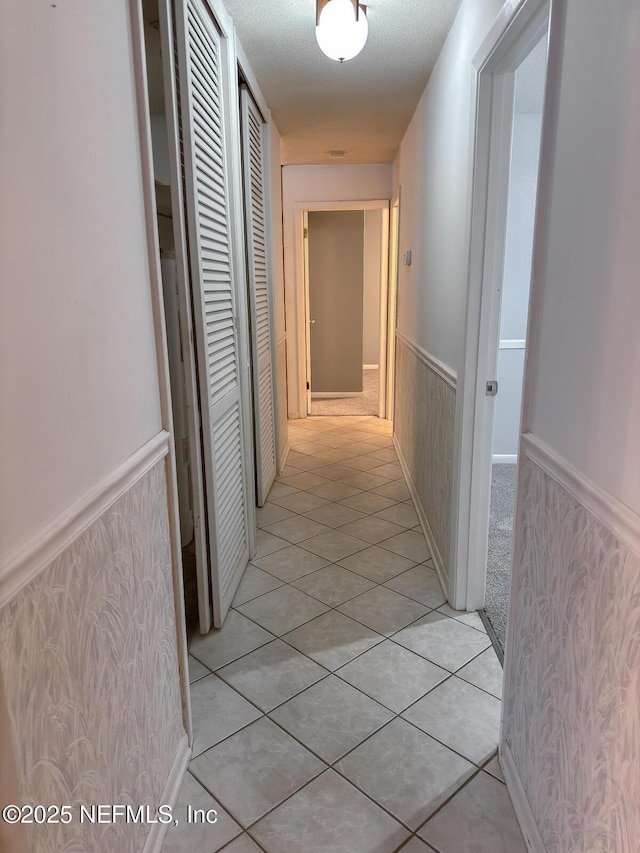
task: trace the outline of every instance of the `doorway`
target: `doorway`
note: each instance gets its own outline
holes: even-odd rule
[[[389,308],[389,202],[384,200],[361,202],[308,203],[299,207],[302,302],[304,306],[304,322],[306,405],[306,415],[388,417],[390,390],[393,384],[388,372]]]
[[[470,243],[469,290],[463,382],[456,414],[456,443],[459,449],[456,504],[457,528],[453,531],[452,550],[455,556],[450,588],[450,602],[456,609],[479,610],[485,608],[493,473],[494,485],[492,558],[502,565],[502,588],[494,614],[501,610],[503,625],[496,630],[488,619],[486,623],[491,634],[501,633],[501,639],[493,638],[499,655],[503,651],[512,558],[511,536],[512,532],[516,469],[520,436],[522,385],[531,274],[539,151],[543,112],[549,13],[548,0],[525,0],[514,14],[502,16],[473,60],[476,73],[476,131]]]
[[[485,612],[500,647],[504,652],[512,561],[513,528],[515,512],[517,462],[529,304],[539,156],[547,56],[547,41],[543,37],[515,72],[515,92],[501,299],[497,367],[498,392],[495,401],[491,465],[491,478]]]
[[[238,72],[230,20],[217,20],[204,0],[143,0],[145,54],[165,317],[165,329],[169,364],[186,612],[190,632],[207,633],[211,627],[221,627],[255,545],[255,507],[249,363],[249,337],[239,115]]]

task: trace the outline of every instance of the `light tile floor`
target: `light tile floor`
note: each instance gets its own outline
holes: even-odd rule
[[[168,833],[163,853],[256,853],[426,853],[524,853],[525,848],[496,757],[503,673],[478,615],[454,612],[445,602],[385,421],[370,417],[309,418],[289,425],[291,449],[285,470],[258,514],[257,554],[246,571],[223,629],[193,639],[189,653],[195,745],[180,799],[179,824]],[[216,809],[216,823],[187,823],[188,804],[201,810]]]

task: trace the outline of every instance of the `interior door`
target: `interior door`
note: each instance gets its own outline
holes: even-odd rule
[[[258,506],[263,506],[276,475],[276,446],[273,359],[271,327],[270,285],[268,275],[265,194],[265,146],[263,118],[247,88],[241,87],[241,125],[242,135],[248,286],[251,317],[251,336],[257,500]]]
[[[204,476],[201,441],[201,427],[198,392],[196,359],[194,347],[192,303],[189,278],[182,163],[180,140],[176,63],[174,48],[174,26],[167,1],[158,3],[167,131],[167,145],[169,158],[171,203],[176,257],[178,333],[180,340],[181,368],[184,375],[188,437],[188,447],[176,447],[176,459],[187,456],[191,491],[192,517],[200,632],[206,635],[212,624],[210,555],[208,549]]]
[[[185,196],[189,236],[189,250],[201,407],[214,625],[222,624],[249,558],[250,542],[246,470],[246,439],[243,426],[238,309],[239,296],[234,274],[229,188],[230,178],[226,139],[230,120],[225,101],[223,40],[208,7],[203,0],[178,0],[176,11],[179,82],[185,177]]]

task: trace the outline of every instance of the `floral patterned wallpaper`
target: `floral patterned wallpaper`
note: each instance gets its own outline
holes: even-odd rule
[[[453,462],[456,391],[398,337],[396,348],[396,382],[394,431],[416,487],[444,564],[448,569]]]
[[[548,853],[636,853],[640,845],[640,557],[625,547],[600,521],[532,460],[523,455],[519,479],[519,546],[515,557],[505,693],[503,735],[509,746]]]
[[[183,732],[177,656],[166,495],[165,460],[161,460],[0,612],[0,665],[13,732],[14,747],[24,804],[70,804],[87,804],[118,803],[156,807],[163,791]],[[94,851],[142,851],[150,827],[131,823],[101,824],[81,823],[74,817],[73,823],[32,828],[31,846],[34,853],[87,853]]]

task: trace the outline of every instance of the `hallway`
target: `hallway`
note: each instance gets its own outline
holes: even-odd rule
[[[258,514],[258,554],[248,567],[223,630],[193,638],[190,649],[191,696],[195,737],[192,761],[180,796],[177,827],[168,834],[163,853],[225,851],[384,853],[402,849],[410,853],[433,850],[443,853],[517,853],[525,850],[495,755],[499,732],[502,672],[477,615],[452,612],[445,603],[390,436],[390,423],[373,418],[312,418],[288,424],[292,448],[287,466]],[[186,824],[186,805],[219,812],[214,825]]]

